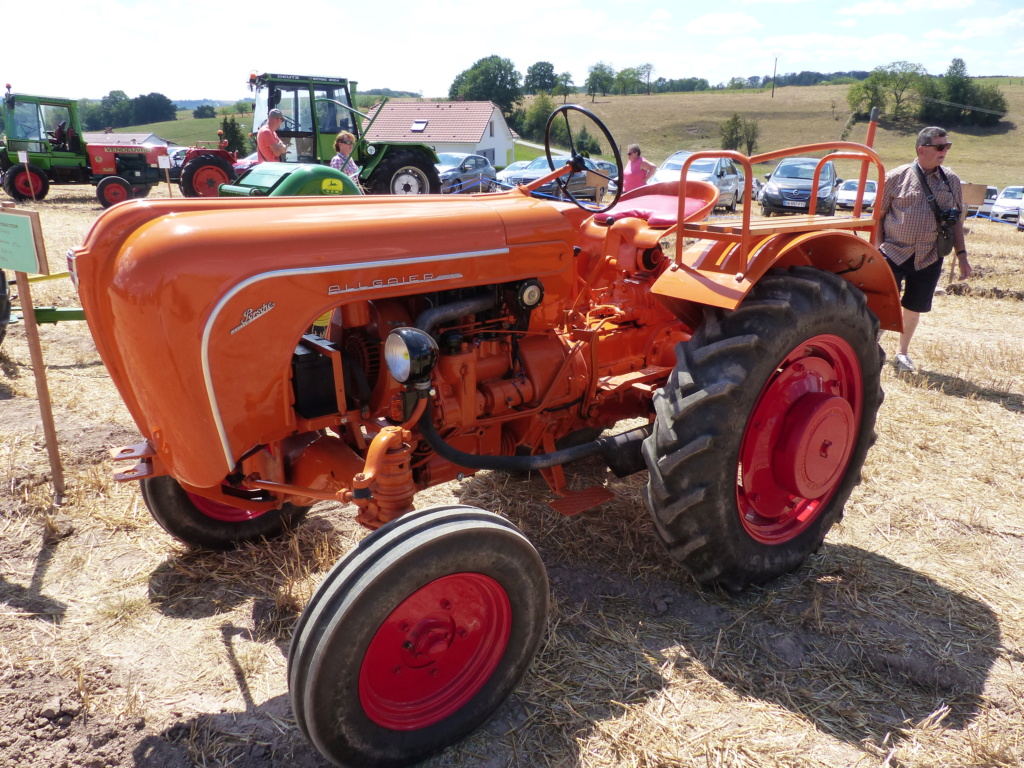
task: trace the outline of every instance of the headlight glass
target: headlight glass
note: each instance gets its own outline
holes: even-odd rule
[[[396,381],[403,383],[427,380],[438,358],[438,346],[430,335],[419,329],[408,327],[400,327],[391,332],[386,339],[384,353],[386,364],[391,375]]]

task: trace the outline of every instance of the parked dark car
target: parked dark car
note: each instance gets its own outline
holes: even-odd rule
[[[438,153],[439,162],[435,164],[441,180],[441,193],[465,193],[488,192],[495,188],[496,170],[487,158],[478,154],[456,153]]]
[[[687,179],[705,181],[719,188],[719,198],[717,206],[734,212],[738,203],[742,201],[743,193],[743,177],[740,168],[729,158],[701,158],[692,162],[688,169]],[[666,159],[651,178],[649,183],[679,180],[684,160],[694,152],[682,150],[674,153]]]
[[[596,186],[588,184],[588,173],[581,171],[569,176],[568,189],[571,194],[578,199],[589,199],[599,203],[608,189],[608,181],[604,178],[594,177],[598,179]],[[525,168],[514,172],[507,177],[507,183],[512,186],[529,183],[552,172],[552,168],[548,163],[546,156],[542,155],[536,158]],[[561,197],[561,191],[553,180],[539,188],[536,192],[553,197]],[[593,161],[588,158],[583,158],[584,163],[588,170],[601,174],[602,173]],[[565,158],[554,157],[552,162],[564,164]],[[611,174],[602,174],[606,176]]]
[[[763,188],[761,198],[761,212],[765,217],[775,213],[808,213],[810,190],[817,162],[816,158],[796,157],[783,159],[771,174],[765,174],[768,181]],[[824,164],[820,174],[815,213],[830,216],[834,215],[837,203],[837,190],[843,179],[837,178],[833,163],[829,161]]]

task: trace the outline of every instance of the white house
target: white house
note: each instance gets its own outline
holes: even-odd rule
[[[437,152],[460,152],[480,154],[488,158],[493,165],[503,167],[514,160],[513,134],[498,107],[491,102],[456,101],[452,102],[407,102],[391,101],[384,105],[383,111],[373,123],[366,135],[368,141],[413,142],[429,145]],[[369,113],[372,118],[381,107],[375,106]]]

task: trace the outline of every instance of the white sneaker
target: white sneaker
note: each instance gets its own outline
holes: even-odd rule
[[[896,355],[894,366],[898,372],[916,372],[916,367],[911,359],[907,354],[901,353]]]

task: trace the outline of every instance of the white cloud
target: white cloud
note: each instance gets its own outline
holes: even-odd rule
[[[727,29],[735,34],[741,34],[764,28],[763,24],[751,15],[740,12],[727,12],[703,15],[692,19],[685,25],[685,30],[693,33],[708,34],[714,31]]]
[[[862,17],[883,16],[894,16],[903,15],[913,10],[908,3],[902,4],[888,0],[870,0],[856,5],[836,9],[836,13],[843,15],[850,15]],[[919,10],[925,13],[929,8],[922,5]]]

